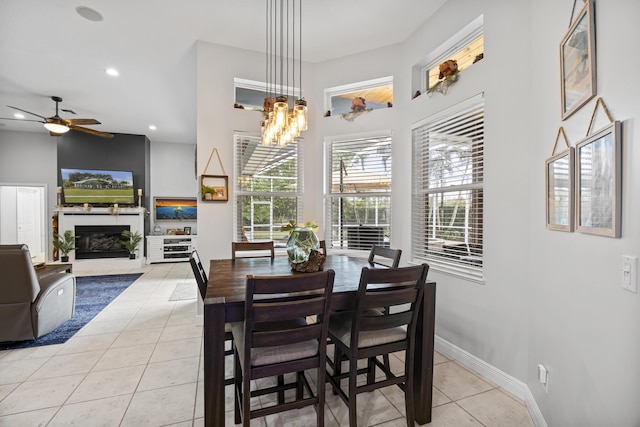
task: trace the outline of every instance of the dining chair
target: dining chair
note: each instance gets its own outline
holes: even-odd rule
[[[396,249],[386,248],[374,245],[371,249],[368,260],[369,264],[373,265],[376,264],[385,266],[393,268],[397,268],[399,266],[400,258],[402,253],[402,249]]]
[[[206,296],[206,292],[208,281],[207,276],[202,264],[197,250],[193,250],[189,259],[198,287],[200,296],[201,296],[203,302]],[[229,349],[225,350],[225,356],[233,355],[233,338],[231,330],[231,326],[229,323],[225,323],[225,342],[229,342]],[[225,385],[229,385],[233,384],[233,378],[227,378],[225,381]]]
[[[232,327],[234,341],[235,423],[250,426],[250,419],[311,405],[315,406],[318,426],[324,426],[326,345],[330,303],[335,273],[332,269],[324,272],[301,274],[290,276],[247,276],[244,322],[234,323]],[[278,394],[277,403],[251,410],[250,398],[274,393]],[[269,377],[278,377],[277,385],[251,391],[251,381]],[[316,394],[312,392],[304,370],[316,369]],[[284,390],[295,389],[295,400],[285,401]],[[284,383],[284,374],[295,373],[295,382]]]
[[[266,257],[270,256],[272,260],[275,256],[274,245],[274,241],[258,242],[246,242],[232,242],[232,259],[235,260],[236,258],[237,252],[258,252],[244,257]],[[268,251],[268,254],[265,254],[265,251]]]
[[[354,311],[331,313],[329,323],[329,336],[334,345],[334,360],[326,359],[334,374],[327,374],[327,379],[331,383],[334,394],[338,394],[348,406],[350,427],[357,427],[356,398],[357,394],[392,385],[398,385],[405,395],[407,425],[414,427],[414,396],[413,371],[415,347],[415,336],[418,314],[421,307],[428,268],[428,264],[390,269],[381,269],[364,267],[362,271]],[[405,350],[404,371],[400,374],[395,374],[377,357]],[[385,315],[376,308],[385,305],[393,307],[395,312]],[[366,373],[366,384],[357,386],[357,376]],[[387,377],[376,381],[376,368],[380,369]],[[348,361],[348,372],[342,372],[342,361],[345,356]],[[367,366],[358,370],[357,363],[361,359],[367,359]],[[349,379],[347,392],[340,386],[343,379]]]
[[[324,240],[320,240],[319,243],[319,247],[322,254],[326,256],[327,254],[327,250],[326,241]]]
[[[374,245],[371,249],[368,261],[371,266],[380,265],[392,268],[398,268],[402,252],[402,249],[396,249],[386,248]],[[383,361],[386,367],[390,370],[390,361],[388,355],[383,355]],[[384,306],[382,310],[384,314],[388,314],[390,311],[390,307]]]

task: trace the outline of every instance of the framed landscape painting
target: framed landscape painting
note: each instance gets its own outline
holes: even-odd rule
[[[174,198],[156,197],[154,200],[154,217],[155,221],[197,221],[197,198]]]
[[[578,110],[596,94],[596,71],[593,0],[588,0],[569,29],[560,46],[561,82],[562,121],[567,118]]]

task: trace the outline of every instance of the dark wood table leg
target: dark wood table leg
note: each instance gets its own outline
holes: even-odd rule
[[[431,423],[432,406],[433,369],[434,351],[435,309],[436,284],[432,282],[426,284],[422,309],[420,310],[417,324],[416,337],[416,348],[417,353],[414,359],[414,393],[415,421],[419,424]]]
[[[224,329],[225,319],[225,308],[224,303],[204,304],[204,413],[205,426],[224,426],[225,420],[225,392],[224,387],[225,377],[225,359],[224,355],[225,343],[225,333]]]

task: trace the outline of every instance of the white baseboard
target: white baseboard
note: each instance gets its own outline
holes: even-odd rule
[[[442,354],[451,359],[458,361],[459,363],[491,381],[525,402],[531,416],[533,422],[536,427],[548,427],[537,404],[527,385],[523,382],[513,377],[455,345],[437,336],[435,338],[435,349]]]

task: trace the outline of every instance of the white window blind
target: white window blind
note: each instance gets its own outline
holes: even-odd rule
[[[479,95],[417,125],[412,131],[413,149],[413,161],[412,250],[414,262],[427,262],[435,269],[478,281],[482,281],[483,244],[484,102],[483,97]]]
[[[277,247],[285,247],[288,233],[280,231],[280,227],[292,220],[301,221],[302,169],[302,146],[297,143],[292,143],[286,146],[262,146],[260,136],[237,134],[234,136],[235,182],[235,208],[234,212],[236,241],[251,241],[274,240]]]
[[[387,132],[376,136],[327,141],[326,147],[327,184],[326,201],[326,216],[328,225],[325,238],[329,247],[351,249],[370,250],[372,245],[389,246],[391,231],[390,227],[391,205],[391,133]]]

